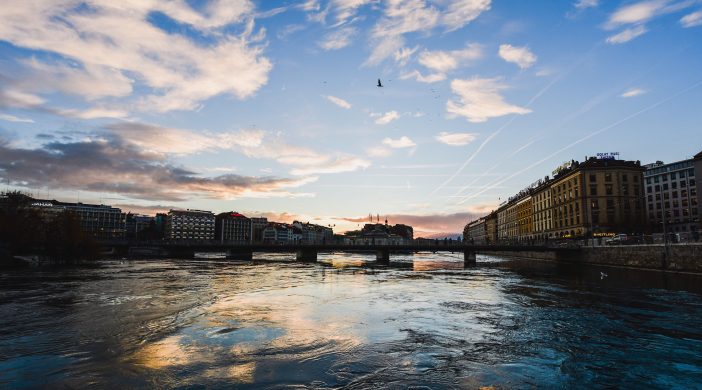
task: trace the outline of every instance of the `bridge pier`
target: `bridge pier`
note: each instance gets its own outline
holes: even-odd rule
[[[376,253],[376,262],[379,263],[385,264],[389,264],[390,258],[390,252],[387,250],[378,250]]]
[[[253,260],[253,253],[251,250],[247,250],[243,249],[245,250],[228,250],[226,254],[226,258],[229,260],[242,260],[249,261]]]
[[[317,250],[315,249],[301,249],[296,252],[296,257],[297,261],[310,262],[316,262],[317,260]]]
[[[470,251],[466,250],[468,251],[464,251],[464,266],[474,266],[476,263],[476,252],[474,251]]]

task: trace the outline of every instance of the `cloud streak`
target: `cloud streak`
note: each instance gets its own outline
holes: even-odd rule
[[[455,133],[441,132],[435,137],[438,141],[447,145],[454,146],[461,146],[469,144],[477,138],[477,134],[473,133]]]
[[[384,113],[373,113],[372,112],[371,117],[376,117],[375,123],[377,124],[384,125],[389,123],[400,118],[400,114],[396,111],[393,111],[395,110]]]
[[[5,142],[0,144],[0,154],[4,156],[0,164],[0,171],[12,184],[36,188],[46,187],[54,189],[73,190],[118,194],[135,199],[149,200],[181,201],[196,197],[203,197],[217,199],[233,199],[243,197],[263,198],[313,196],[309,193],[297,193],[288,190],[315,181],[317,177],[305,177],[293,179],[270,177],[259,177],[230,174],[213,177],[203,177],[186,168],[174,165],[161,155],[142,151],[117,139],[98,139],[75,142],[61,143],[53,142],[36,149],[13,148]]]
[[[448,101],[446,107],[447,111],[451,114],[466,117],[468,121],[477,123],[486,121],[491,118],[512,114],[524,115],[530,113],[530,109],[507,103],[500,93],[508,87],[502,83],[501,78],[474,78],[472,79],[456,79],[451,82],[451,88],[454,94],[458,95],[457,99]]]
[[[349,102],[341,98],[334,96],[330,95],[326,95],[325,98],[334,104],[342,108],[346,109],[350,109],[352,106]]]
[[[634,97],[642,95],[646,93],[646,91],[642,89],[638,88],[631,88],[620,95],[621,97],[626,98]]]
[[[61,0],[48,3],[36,0],[28,0],[0,9],[0,38],[19,47],[44,51],[58,55],[55,60],[35,59],[25,63],[27,71],[14,84],[22,86],[21,92],[43,95],[55,91],[79,96],[90,102],[113,98],[132,97],[136,85],[147,92],[144,96],[120,104],[121,110],[132,109],[158,112],[196,109],[203,101],[224,93],[240,99],[247,99],[266,84],[273,64],[262,55],[263,47],[258,43],[264,38],[264,30],[256,30],[253,20],[253,4],[248,1],[235,2],[211,1],[203,9],[195,10],[184,2],[143,1],[126,4],[111,2],[85,2],[77,0]],[[205,46],[184,35],[168,33],[151,22],[154,15],[162,15],[178,24],[187,26],[209,39]],[[227,77],[233,73],[238,77]]]
[[[504,60],[508,62],[516,64],[522,69],[526,69],[532,66],[537,61],[537,57],[526,47],[517,47],[507,44],[502,44],[499,48],[498,55]]]

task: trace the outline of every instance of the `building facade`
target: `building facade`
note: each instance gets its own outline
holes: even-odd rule
[[[251,242],[252,238],[252,228],[251,219],[237,212],[232,211],[230,212],[220,213],[215,218],[215,238],[221,242]]]
[[[468,223],[464,229],[463,240],[467,243],[479,245],[483,245],[487,243],[487,237],[486,218],[480,218]]]
[[[173,240],[213,240],[215,237],[215,216],[211,211],[193,210],[170,210],[167,216],[166,221],[165,238]]]
[[[97,239],[122,239],[126,237],[126,214],[121,211],[121,209],[105,205],[98,205],[90,204],[61,202],[54,200],[48,200],[34,199],[30,206],[40,209],[42,213],[48,216],[63,212],[70,212],[76,214],[80,220],[81,230],[85,233]]]
[[[254,217],[250,219],[251,223],[252,235],[252,242],[263,242],[263,230],[268,226],[268,221],[266,217]]]
[[[486,244],[493,244],[497,243],[497,212],[493,211],[485,217],[484,216],[485,221],[486,237]]]
[[[152,216],[135,214],[128,213],[126,217],[126,238],[132,240],[144,240],[152,238],[147,234],[150,229],[155,230],[155,217]]]
[[[661,232],[665,231],[674,233],[683,232],[694,232],[700,230],[700,214],[698,196],[697,172],[695,168],[695,158],[672,163],[665,164],[660,161],[645,166],[644,177],[645,183],[647,215],[651,230],[655,232]]]

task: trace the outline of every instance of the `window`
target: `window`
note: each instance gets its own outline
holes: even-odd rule
[[[668,180],[668,176],[667,174],[663,174],[662,176],[662,180],[663,182],[667,182]]]
[[[612,178],[611,173],[605,173],[605,182],[611,182],[612,180]]]
[[[597,186],[590,186],[590,195],[593,196],[597,196]]]
[[[691,179],[689,180],[689,184],[692,188],[693,187],[696,185],[695,179]]]
[[[658,176],[654,176],[654,183],[659,183],[660,179],[660,177]]]
[[[652,202],[653,200],[653,195],[648,195],[647,198],[648,202]]]
[[[681,181],[680,183],[680,187],[686,187],[687,185],[688,184],[684,181]]]
[[[614,209],[614,200],[612,199],[607,199],[606,203],[607,205],[607,209]]]
[[[656,192],[660,192],[660,185],[655,185],[655,187],[654,187]]]
[[[599,204],[598,200],[592,200],[591,204],[591,208],[594,210],[599,209]]]
[[[672,194],[672,198],[678,198],[678,193],[677,191],[673,191]]]
[[[684,171],[680,171],[679,173],[679,177],[682,179],[683,178],[685,178],[686,174],[686,172]]]
[[[694,169],[690,168],[692,169],[688,169],[688,177],[693,177],[695,176],[694,171]]]
[[[613,186],[610,184],[606,184],[605,187],[606,191],[606,195],[613,195]]]
[[[676,178],[676,172],[671,172],[670,175],[671,180],[675,180]]]
[[[622,195],[629,195],[629,188],[627,184],[625,184],[624,186],[623,184],[622,191]]]
[[[664,183],[663,186],[663,190],[666,191],[668,190],[668,183]]]
[[[652,192],[652,188],[653,187],[649,186],[647,188],[647,193],[651,193]]]
[[[651,178],[649,177],[647,178],[646,179],[646,184],[651,184]]]
[[[671,188],[673,189],[677,189],[677,184],[679,183],[675,182],[672,182],[671,184]]]
[[[591,183],[595,183],[596,181],[596,175],[592,174],[589,175],[589,180]]]
[[[595,224],[599,224],[599,212],[593,212],[592,215],[592,223]]]
[[[628,176],[627,174],[623,174],[622,177],[622,181],[624,182],[628,182]]]

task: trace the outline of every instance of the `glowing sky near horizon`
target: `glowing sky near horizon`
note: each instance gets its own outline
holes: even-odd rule
[[[140,0],[120,1],[29,0],[0,6],[0,176],[3,186],[66,201],[100,202],[147,214],[174,208],[197,208],[218,212],[232,210],[284,221],[296,219],[334,226],[337,231],[357,228],[371,214],[389,217],[391,223],[410,223],[422,235],[461,231],[465,222],[496,207],[499,202],[547,174],[564,161],[616,150],[623,159],[673,162],[702,151],[702,74],[702,1],[551,1],[429,0],[385,1],[347,0],[287,2]]]

